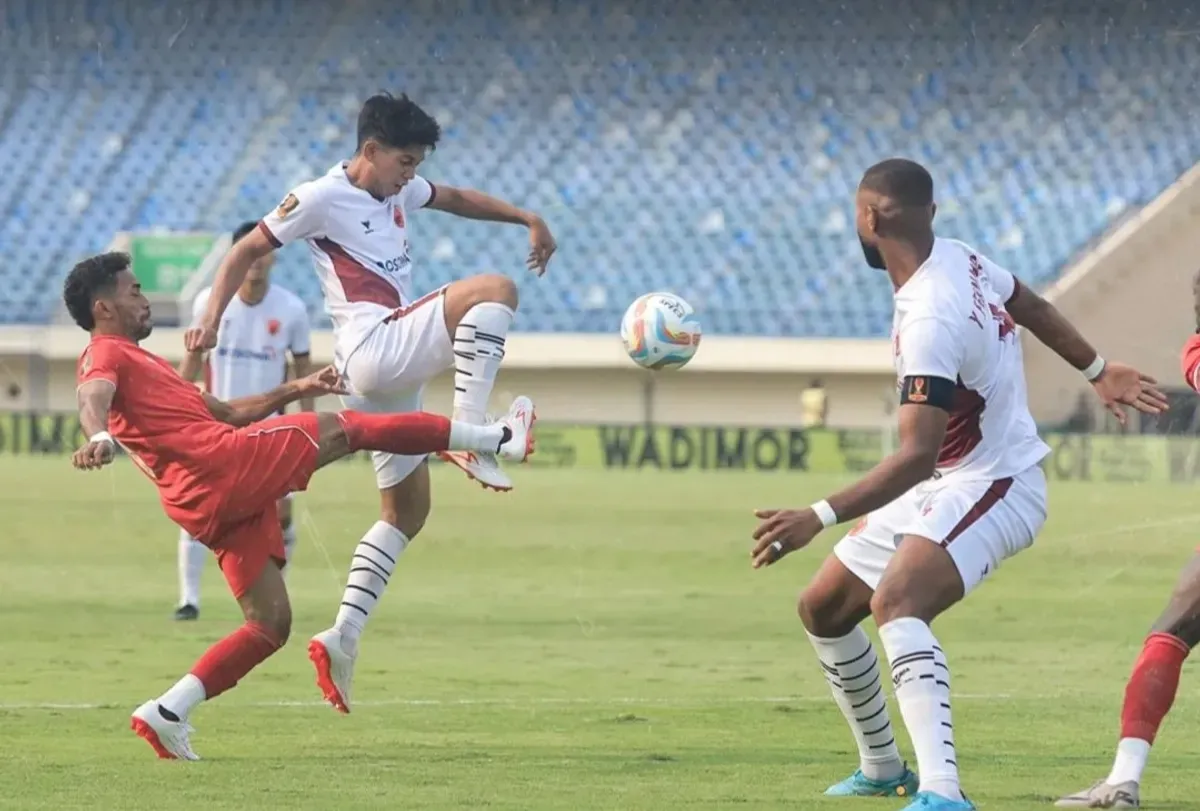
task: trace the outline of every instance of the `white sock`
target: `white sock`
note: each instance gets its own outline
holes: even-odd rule
[[[174,714],[181,720],[186,719],[192,709],[207,698],[205,689],[199,678],[190,673],[186,675],[159,698],[157,703],[163,708]]]
[[[200,582],[205,562],[210,553],[207,547],[181,529],[178,547],[178,561],[180,592],[180,606],[187,605],[200,606]]]
[[[504,437],[504,428],[500,423],[480,424],[452,420],[449,441],[449,450],[467,450],[496,452]]]
[[[950,697],[950,676],[946,659],[929,625],[918,618],[906,617],[887,622],[879,628],[880,637],[890,663],[896,698],[916,754],[921,791],[928,791],[952,800],[962,801],[954,741]]]
[[[504,353],[506,338],[514,317],[514,311],[506,305],[498,302],[483,302],[472,307],[464,316],[453,335],[453,347],[455,358],[455,390],[452,415],[455,420],[479,424],[484,422],[490,396]]]
[[[1131,781],[1139,784],[1151,750],[1151,744],[1145,740],[1134,738],[1123,738],[1119,742],[1116,756],[1112,770],[1106,782],[1112,786]]]
[[[904,767],[892,732],[878,659],[868,637],[859,626],[849,634],[839,639],[826,639],[808,635],[832,690],[834,699],[850,726],[859,749],[861,770],[867,778],[882,782],[896,779],[904,773]]]
[[[384,521],[378,521],[370,528],[359,543],[354,553],[346,587],[334,626],[349,642],[357,642],[371,613],[378,603],[395,568],[399,557],[406,547],[409,540],[397,529]]]

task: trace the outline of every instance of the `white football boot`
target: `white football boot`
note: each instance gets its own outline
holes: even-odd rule
[[[533,424],[536,418],[534,406],[530,398],[521,396],[515,399],[501,423],[510,429],[511,438],[499,447],[499,456],[511,461],[524,462],[533,451]],[[513,486],[511,479],[499,466],[496,452],[486,451],[445,451],[439,453],[440,458],[461,468],[469,478],[478,482],[485,488],[507,493]]]
[[[1128,781],[1115,786],[1105,781],[1101,781],[1085,790],[1059,799],[1054,805],[1061,808],[1096,808],[1135,809],[1140,807],[1139,784],[1133,781]]]
[[[317,683],[325,700],[341,713],[346,714],[350,713],[350,701],[354,667],[357,656],[357,645],[347,645],[343,636],[338,630],[332,628],[314,636],[309,643],[308,652],[317,674]]]
[[[191,748],[189,735],[193,730],[184,718],[173,722],[162,716],[157,700],[151,700],[142,705],[132,714],[131,727],[136,734],[150,744],[160,759],[176,759],[194,761],[201,760]]]

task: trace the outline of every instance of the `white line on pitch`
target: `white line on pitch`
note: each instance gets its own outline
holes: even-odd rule
[[[353,703],[353,707],[453,707],[488,706],[518,708],[561,706],[597,706],[627,705],[636,706],[716,707],[743,704],[823,703],[833,701],[829,695],[816,696],[738,697],[704,699],[642,698],[630,697],[586,698],[454,699],[390,699],[359,701]],[[76,711],[126,708],[126,702],[83,703],[30,702],[26,703],[0,703],[0,711]],[[1056,694],[1042,694],[1016,695],[1004,693],[985,694],[959,693],[952,697],[958,700],[1008,701],[1016,699],[1025,700],[1047,700],[1061,698]],[[222,706],[250,708],[294,708],[325,707],[326,703],[315,701],[282,701],[222,702]]]

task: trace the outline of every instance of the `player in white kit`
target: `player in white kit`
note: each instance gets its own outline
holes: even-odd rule
[[[886,271],[895,289],[893,348],[900,395],[898,448],[856,484],[803,510],[759,510],[751,561],[756,569],[808,544],[826,526],[858,520],[799,598],[799,612],[832,691],[858,742],[861,768],[825,793],[837,796],[907,796],[909,811],[965,811],[974,807],[961,792],[953,733],[949,665],[929,623],[976,588],[1007,559],[1030,546],[1046,519],[1046,482],[1039,464],[1048,453],[1028,409],[1018,323],[1086,375],[1108,408],[1123,419],[1122,403],[1153,414],[1167,406],[1151,379],[1122,364],[1106,363],[1055,309],[1012,276],[963,243],[933,236],[933,182],[927,170],[912,161],[893,159],[867,170],[857,193],[857,226],[868,265]],[[889,720],[882,675],[875,652],[860,623],[873,615],[891,668],[891,681],[916,754],[920,783],[900,757]]]
[[[269,280],[274,257],[269,254],[253,263],[224,316],[219,329],[217,346],[207,353],[189,352],[178,372],[186,380],[194,382],[204,375],[206,391],[225,401],[265,393],[283,384],[288,377],[288,357],[291,357],[292,377],[301,378],[310,374],[310,321],[305,305],[298,296]],[[174,615],[175,620],[196,620],[199,614],[201,573],[212,552],[181,528],[178,555],[180,600]],[[278,510],[282,527],[287,561],[291,561],[296,539],[290,495],[279,503]],[[193,303],[193,322],[198,322],[207,310],[211,287],[198,293]],[[257,228],[256,222],[241,224],[233,234],[234,245]],[[301,400],[301,411],[313,411],[313,400]]]
[[[408,232],[412,216],[426,207],[471,219],[523,225],[529,230],[528,268],[541,275],[557,246],[543,218],[477,191],[432,184],[415,171],[441,137],[438,123],[410,99],[383,94],[367,99],[359,115],[357,150],[351,160],[334,165],[324,176],[296,187],[225,259],[217,274],[206,313],[186,337],[188,350],[213,347],[224,309],[252,263],[290,241],[304,240],[309,247],[335,333],[335,363],[354,394],[344,399],[346,407],[364,411],[397,412],[420,410],[423,385],[442,371],[454,368],[454,419],[482,424],[517,303],[517,287],[507,275],[485,274],[460,280],[419,298],[413,291]],[[343,600],[333,627],[313,638],[309,649],[324,697],[341,712],[348,712],[353,668],[361,634],[403,552],[425,523],[430,507],[430,480],[424,458],[377,453],[374,458],[381,503],[381,519],[368,530],[355,550]],[[488,488],[507,491],[513,485],[492,454],[456,453],[442,455]],[[532,412],[515,416],[531,423]]]

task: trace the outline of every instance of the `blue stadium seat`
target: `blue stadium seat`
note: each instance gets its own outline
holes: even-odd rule
[[[613,330],[629,300],[651,288],[674,290],[694,301],[709,332],[804,336],[883,336],[889,329],[891,299],[887,284],[863,264],[854,235],[852,195],[862,169],[882,158],[901,153],[929,163],[938,182],[941,232],[969,240],[1036,286],[1049,284],[1076,253],[1131,207],[1147,203],[1200,158],[1200,118],[1193,114],[1200,40],[1177,32],[1193,30],[1200,13],[1182,0],[1132,6],[1117,0],[973,3],[957,0],[932,6],[917,0],[776,3],[765,0],[498,3],[481,0],[333,3],[322,0],[217,0],[195,7],[159,0],[31,0],[6,4],[0,29],[0,150],[7,170],[0,174],[0,245],[11,259],[0,271],[0,322],[44,321],[55,308],[58,285],[74,259],[106,247],[115,231],[142,228],[225,229],[266,212],[294,183],[315,176],[352,151],[357,105],[379,87],[408,92],[442,120],[445,139],[426,169],[431,180],[484,188],[545,213],[562,245],[551,274],[538,281],[523,274],[523,233],[428,213],[413,223],[417,284],[424,289],[483,270],[509,272],[520,280],[523,330]],[[291,245],[281,252],[277,278],[305,298],[316,318],[325,319],[305,248]]]

